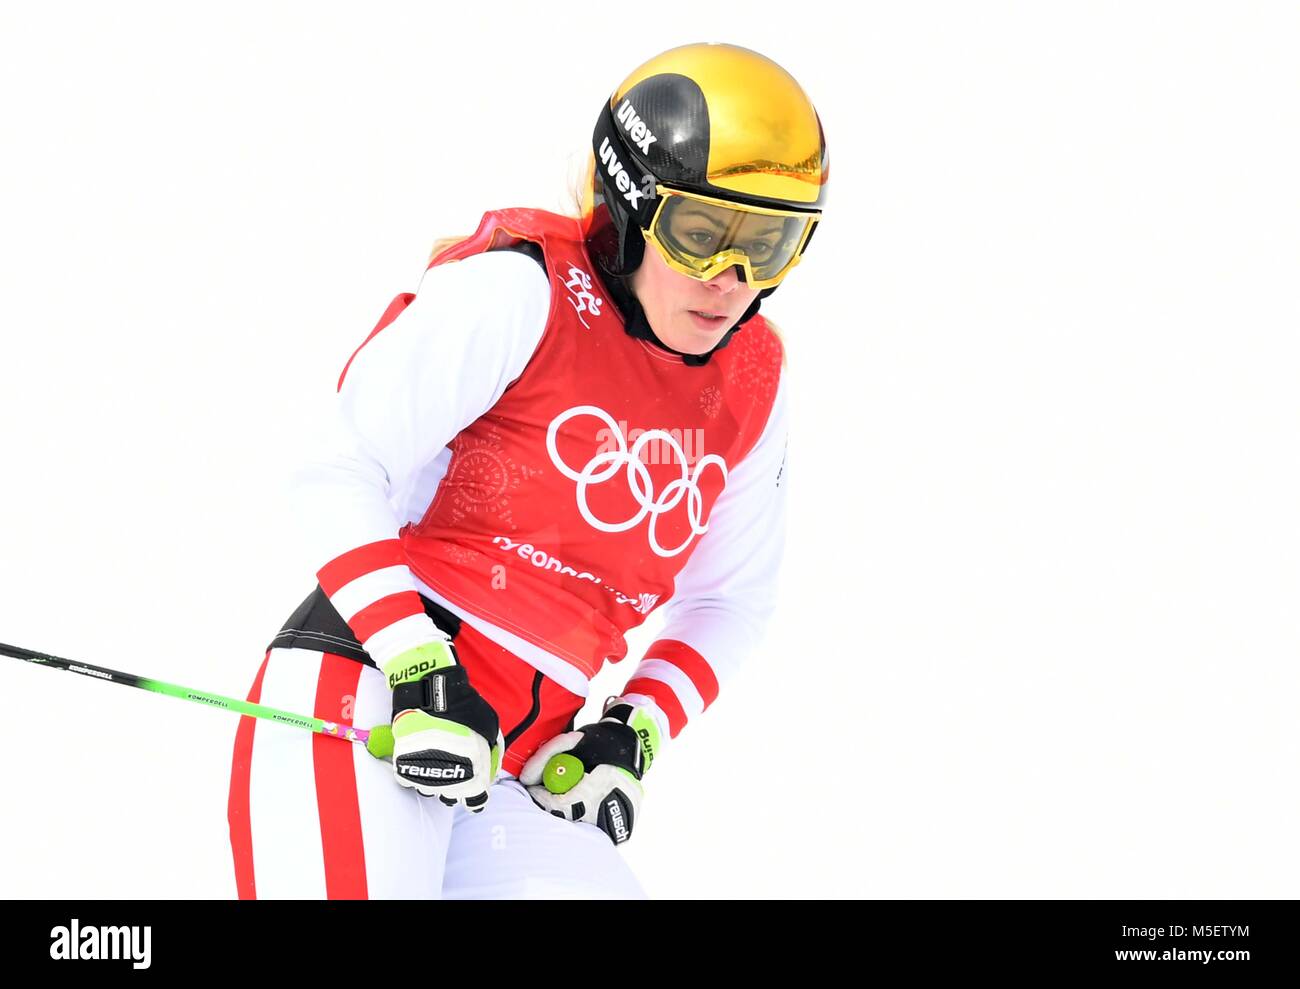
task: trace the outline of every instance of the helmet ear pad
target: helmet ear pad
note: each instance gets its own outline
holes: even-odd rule
[[[644,261],[645,239],[634,222],[625,222],[625,227],[622,233],[619,256],[623,273],[629,276],[637,270]]]
[[[615,277],[628,277],[638,269],[643,260],[645,241],[635,217],[620,206],[610,202],[602,176],[597,168],[592,177],[593,218],[587,240],[587,246],[593,258],[605,273]]]

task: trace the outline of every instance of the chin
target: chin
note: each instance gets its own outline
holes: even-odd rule
[[[726,328],[721,330],[706,332],[693,325],[687,319],[681,322],[669,321],[669,333],[661,332],[652,321],[651,326],[658,338],[666,345],[679,353],[696,356],[709,353],[734,325],[734,320],[723,324]]]
[[[725,329],[708,333],[703,332],[695,327],[686,327],[680,335],[680,342],[674,348],[685,354],[700,355],[710,352],[734,325],[734,321],[724,322]]]
[[[702,343],[692,343],[691,345],[676,348],[682,353],[697,356],[707,353],[716,345],[717,339]]]
[[[705,341],[692,341],[688,346],[681,346],[676,348],[682,353],[697,356],[705,354],[712,350],[720,340],[723,334],[719,334]]]

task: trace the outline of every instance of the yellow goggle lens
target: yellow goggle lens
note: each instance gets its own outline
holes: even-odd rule
[[[781,210],[740,207],[718,200],[684,194],[658,187],[662,198],[646,236],[659,250],[670,266],[691,276],[707,280],[726,268],[738,264],[745,269],[747,280],[756,287],[775,285],[797,263],[801,250],[820,215]]]

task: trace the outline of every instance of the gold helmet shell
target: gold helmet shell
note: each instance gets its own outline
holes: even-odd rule
[[[798,82],[778,64],[756,52],[733,45],[706,43],[682,46],[657,55],[633,71],[613,92],[609,104],[614,117],[635,115],[656,140],[636,142],[626,126],[618,129],[627,153],[664,184],[702,194],[763,205],[819,210],[824,204],[828,172],[826,144],[818,113]]]

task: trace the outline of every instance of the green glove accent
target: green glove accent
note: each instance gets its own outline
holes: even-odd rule
[[[547,790],[554,794],[565,794],[581,781],[585,773],[581,761],[569,753],[559,753],[550,758],[543,770],[542,779]]]
[[[603,708],[603,720],[611,720],[626,723],[635,732],[640,744],[642,759],[642,772],[643,776],[651,768],[656,754],[660,749],[662,739],[658,724],[646,708],[624,698],[620,695],[609,697]]]
[[[433,716],[422,710],[412,709],[400,712],[392,727],[393,738],[403,738],[418,732],[435,728],[457,736],[468,737],[472,734],[471,729],[460,723]]]
[[[659,749],[661,741],[659,729],[656,720],[643,708],[634,706],[634,712],[630,724],[640,740],[643,757],[643,774],[651,768],[656,753]]]
[[[387,724],[380,724],[371,729],[366,745],[367,750],[377,759],[386,760],[391,759],[394,751],[394,740],[391,726]]]
[[[399,684],[409,681],[418,680],[435,670],[456,665],[456,660],[449,641],[435,641],[420,645],[404,652],[386,662],[383,666],[383,671],[387,677],[389,689],[393,689]]]

